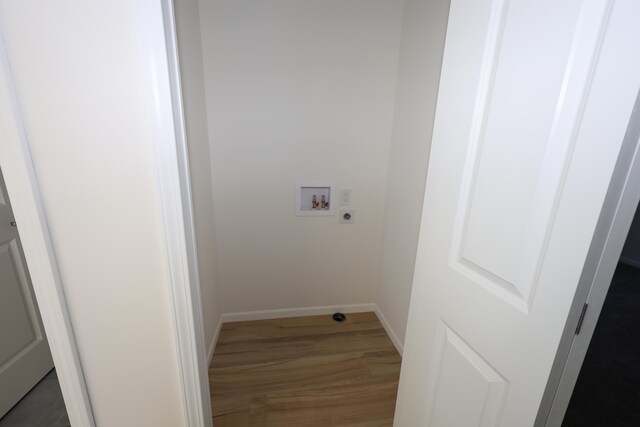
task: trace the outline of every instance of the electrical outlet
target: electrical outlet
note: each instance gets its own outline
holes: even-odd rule
[[[340,211],[339,222],[341,224],[350,224],[354,223],[355,218],[355,214],[354,210],[342,210]]]
[[[351,189],[343,189],[341,190],[340,191],[340,205],[345,206],[349,206],[351,203]]]

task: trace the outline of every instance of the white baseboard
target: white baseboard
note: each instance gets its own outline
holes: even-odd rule
[[[212,341],[209,347],[207,357],[207,368],[210,366],[211,362],[217,342],[219,337],[223,322],[223,319],[221,315]]]
[[[331,314],[337,312],[350,313],[374,311],[374,304],[357,304],[313,307],[297,308],[257,311],[230,313],[223,314],[221,319],[222,323],[241,321],[260,320],[280,318],[319,315]]]
[[[222,314],[219,321],[212,341],[209,347],[207,357],[207,367],[211,362],[223,323],[241,321],[262,320],[280,318],[306,316],[330,314],[337,312],[350,313],[374,311],[375,304],[355,304],[335,306],[326,306],[269,310],[245,312],[228,313]]]
[[[374,311],[378,318],[391,340],[402,358],[403,352],[403,345],[402,343],[384,315],[382,313],[377,304],[374,304]]]
[[[228,313],[221,315],[213,340],[208,350],[208,365],[210,365],[216,345],[223,323],[242,321],[263,320],[281,318],[332,314],[336,312],[351,313],[366,312],[373,311],[376,315],[399,353],[401,357],[403,353],[403,345],[402,343],[377,305],[373,303],[368,303],[364,304],[358,304],[296,308],[257,311]]]

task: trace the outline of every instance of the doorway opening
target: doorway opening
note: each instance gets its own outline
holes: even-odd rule
[[[1,171],[0,172],[0,427],[25,426],[48,426],[65,427],[70,425],[60,386],[47,340],[20,239],[19,232]]]
[[[640,400],[640,215],[637,209],[619,261],[608,291],[563,421],[562,427],[586,427],[603,425],[632,426],[640,425],[640,409],[637,404]]]

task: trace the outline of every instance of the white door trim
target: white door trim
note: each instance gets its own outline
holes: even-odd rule
[[[67,306],[62,283],[43,206],[21,113],[6,52],[4,41],[0,37],[0,167],[3,173],[16,220],[27,264],[32,280],[34,290],[64,399],[67,412],[72,426],[95,427],[95,422]]]
[[[553,427],[561,425],[567,409],[609,288],[640,199],[640,109],[640,94],[639,92],[603,207],[565,327],[535,424],[536,427],[548,426]],[[583,318],[579,335],[575,334],[585,302],[588,306]]]
[[[185,410],[185,425],[189,427],[212,427],[212,419],[202,315],[189,171],[185,124],[184,120],[173,4],[171,0],[135,0],[136,26],[141,54],[142,82],[152,126],[152,135],[155,151],[164,230],[171,281],[172,305],[178,358],[181,372],[181,385]]]

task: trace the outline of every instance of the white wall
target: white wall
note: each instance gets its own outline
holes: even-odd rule
[[[187,134],[196,239],[205,339],[205,348],[209,350],[214,340],[221,313],[217,277],[216,240],[215,236],[212,179],[207,119],[198,4],[198,0],[174,0],[178,43],[183,102]]]
[[[184,411],[180,389],[176,346],[170,311],[169,281],[148,114],[143,104],[141,71],[131,2],[124,0],[81,2],[64,0],[54,2],[2,0],[0,4],[0,32],[5,41],[47,217],[92,405],[98,426],[183,426]]]
[[[401,28],[402,1],[398,0],[212,0],[200,0],[202,39],[212,163],[219,276],[224,312],[373,302],[378,278],[387,169]],[[339,188],[351,188],[356,218],[353,225],[338,225],[338,217],[295,217],[294,184],[297,180],[330,180]]]
[[[397,86],[393,133],[390,152],[384,225],[383,251],[376,303],[400,341],[404,342],[415,261],[418,235],[426,179],[427,167],[440,74],[449,6],[449,0],[405,0],[402,41]]]

